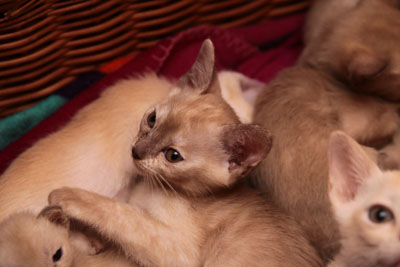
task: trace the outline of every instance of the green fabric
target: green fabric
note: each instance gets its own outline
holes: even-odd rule
[[[64,98],[58,95],[52,95],[47,98],[32,107],[15,114],[9,116],[1,120],[0,121],[0,150],[1,150],[20,137],[58,109],[68,101]]]

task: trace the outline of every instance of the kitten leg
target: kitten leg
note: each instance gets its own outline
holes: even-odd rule
[[[183,229],[175,229],[154,218],[139,208],[125,203],[114,201],[110,199],[94,193],[80,189],[69,188],[65,187],[51,192],[49,196],[49,204],[60,206],[67,215],[88,224],[98,230],[104,237],[108,238],[120,246],[127,255],[142,263],[145,266],[198,266],[200,250],[199,252],[200,244],[195,244],[199,239],[197,233],[189,232],[189,234]]]

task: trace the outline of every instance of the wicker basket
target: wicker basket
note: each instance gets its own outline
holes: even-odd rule
[[[73,80],[77,75],[94,69],[103,63],[124,54],[137,52],[155,44],[158,40],[186,28],[201,24],[218,25],[224,27],[230,27],[250,24],[270,17],[283,15],[305,9],[308,5],[308,0],[174,0],[151,0],[147,1],[125,0],[0,0],[0,118],[25,109]]]

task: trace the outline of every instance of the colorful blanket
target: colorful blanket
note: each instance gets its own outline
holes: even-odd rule
[[[32,108],[6,118],[0,121],[0,175],[12,160],[38,140],[59,129],[66,124],[77,111],[97,98],[103,90],[118,80],[140,73],[153,71],[161,75],[172,78],[177,78],[188,70],[194,61],[201,44],[205,38],[211,38],[215,46],[216,52],[216,64],[218,69],[229,69],[238,71],[250,77],[266,82],[270,81],[283,68],[293,65],[302,49],[302,27],[305,15],[301,14],[281,19],[268,21],[255,25],[233,29],[222,29],[215,27],[199,27],[190,29],[162,41],[150,49],[134,57],[130,56],[119,59],[103,67],[97,71],[85,74]]]

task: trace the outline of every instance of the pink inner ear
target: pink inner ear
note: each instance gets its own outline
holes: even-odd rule
[[[246,173],[249,168],[253,168],[266,157],[271,148],[272,140],[269,133],[265,129],[257,125],[240,124],[236,125],[229,125],[224,127],[223,136],[223,146],[225,151],[229,156],[229,172],[240,166]]]
[[[376,175],[375,170],[378,170],[375,164],[368,157],[359,144],[357,143],[344,133],[340,132],[336,132],[331,135],[331,138],[329,144],[329,169],[330,183],[331,181],[333,191],[337,197],[344,201],[349,201],[355,198],[360,187],[366,180]]]

